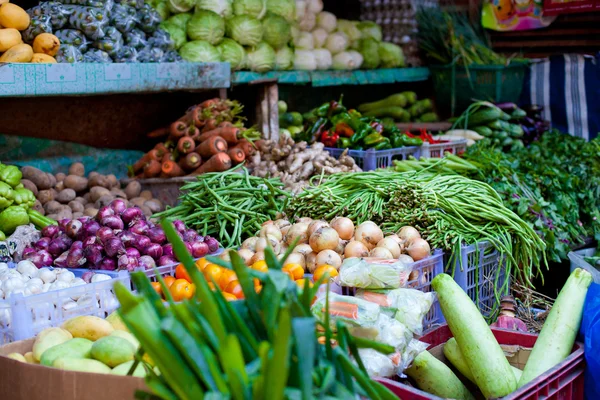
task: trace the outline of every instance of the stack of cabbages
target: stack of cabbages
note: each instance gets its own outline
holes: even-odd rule
[[[30,26],[23,34],[23,38],[27,42],[43,32],[54,34],[60,41],[61,45],[56,57],[57,62],[70,63],[82,62],[93,63],[132,62],[175,62],[181,60],[168,33],[158,28],[161,18],[157,11],[142,0],[60,0],[43,2],[27,11],[32,20]]]
[[[372,22],[337,20],[333,13],[323,12],[323,0],[149,0],[165,20],[160,26],[169,33],[183,59],[195,62],[229,62],[234,70],[248,69],[257,72],[264,72],[272,70],[323,70],[332,69],[345,70],[363,68],[393,68],[405,65],[401,48],[391,43],[382,43],[381,27]]]

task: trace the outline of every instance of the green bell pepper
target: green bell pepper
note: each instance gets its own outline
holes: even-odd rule
[[[352,144],[349,138],[343,137],[339,139],[336,147],[343,149],[350,148],[351,148]]]
[[[4,209],[10,206],[14,201],[14,193],[11,187],[7,184],[3,182],[0,182],[0,209]]]
[[[393,148],[398,148],[406,146],[421,146],[423,143],[422,139],[416,138],[412,138],[408,136],[403,133],[397,133],[392,135],[392,140],[391,140]]]
[[[29,224],[29,217],[27,211],[22,207],[13,205],[7,208],[0,213],[0,230],[6,234],[11,235],[15,231],[18,226],[26,225]]]
[[[370,134],[364,138],[363,142],[366,146],[371,147],[376,145],[384,141],[386,138],[379,133],[375,132]]]
[[[14,201],[15,205],[19,205],[27,209],[31,207],[35,204],[36,198],[32,191],[24,188],[21,189],[16,189],[12,192],[14,192]]]
[[[330,106],[330,102],[326,102],[316,108],[315,114],[319,117],[325,117],[329,114],[328,113]]]
[[[380,142],[374,147],[372,148],[375,150],[385,150],[390,149],[392,148],[390,140],[388,138],[384,138],[384,140]]]
[[[352,144],[355,145],[362,142],[367,136],[373,133],[377,133],[371,126],[365,123],[360,126],[358,130],[357,129],[350,139]]]
[[[20,184],[20,181],[22,177],[22,174],[19,168],[15,166],[4,166],[0,171],[0,181],[5,182],[13,188]]]
[[[360,128],[361,124],[360,118],[357,117],[350,114],[350,112],[342,112],[330,118],[332,123],[334,127],[341,123],[345,123],[356,132]]]

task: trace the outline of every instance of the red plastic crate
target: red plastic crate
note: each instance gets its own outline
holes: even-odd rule
[[[504,400],[584,400],[584,371],[585,365],[583,347],[582,343],[576,343],[570,356],[553,368],[547,371],[531,382],[507,396],[501,398]],[[393,380],[381,378],[377,379],[403,400],[441,400],[441,398]],[[507,345],[518,345],[523,347],[532,348],[537,340],[537,335],[526,333],[492,328],[492,332],[500,344]],[[430,349],[449,340],[452,336],[449,327],[445,324],[440,327],[425,334],[420,340],[430,344]]]

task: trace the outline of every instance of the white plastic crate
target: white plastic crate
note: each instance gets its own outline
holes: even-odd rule
[[[419,158],[442,158],[446,152],[451,153],[455,155],[460,154],[466,151],[467,147],[467,139],[461,139],[459,140],[451,141],[443,143],[436,144],[432,144],[425,142],[422,145],[420,149],[420,154]]]
[[[0,300],[0,344],[8,343],[33,337],[45,328],[52,327],[57,327],[67,320],[77,316],[92,315],[104,318],[118,308],[119,304],[113,292],[113,285],[118,281],[122,282],[126,287],[130,287],[130,281],[129,274],[125,271],[97,271],[92,272],[110,275],[112,279],[94,283],[24,297],[21,293],[4,300]],[[77,277],[81,277],[88,269],[69,269]],[[62,307],[72,300],[76,300],[76,306],[66,310]]]

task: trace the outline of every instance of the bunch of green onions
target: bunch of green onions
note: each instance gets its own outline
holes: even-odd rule
[[[281,271],[282,263],[269,248],[265,250],[269,271],[265,273],[248,269],[236,252],[231,252],[231,264],[215,258],[210,261],[235,270],[245,296],[243,301],[227,302],[220,291],[212,291],[170,222],[163,221],[162,226],[176,254],[183,264],[196,287],[195,298],[175,304],[161,277],[160,279],[168,304],[164,304],[143,273],[137,272],[130,274],[139,294],[134,294],[120,284],[115,285],[115,291],[121,304],[119,314],[126,325],[139,341],[142,348],[136,359],[141,359],[144,351],[152,359],[157,369],[147,368],[146,383],[156,397],[168,400],[231,399],[235,400],[296,398],[301,399],[324,398],[356,398],[362,396],[373,399],[396,399],[394,395],[380,383],[370,380],[358,354],[358,347],[374,348],[387,354],[394,352],[394,347],[352,337],[344,326],[338,325],[336,335],[329,328],[329,305],[327,301],[326,320],[318,323],[310,312],[310,305],[318,287],[310,288],[307,282],[300,295],[296,285]],[[320,345],[317,340],[317,324],[325,332],[325,345]],[[261,279],[263,287],[258,295],[255,291],[253,278]],[[332,339],[337,340],[338,346],[332,347]]]

